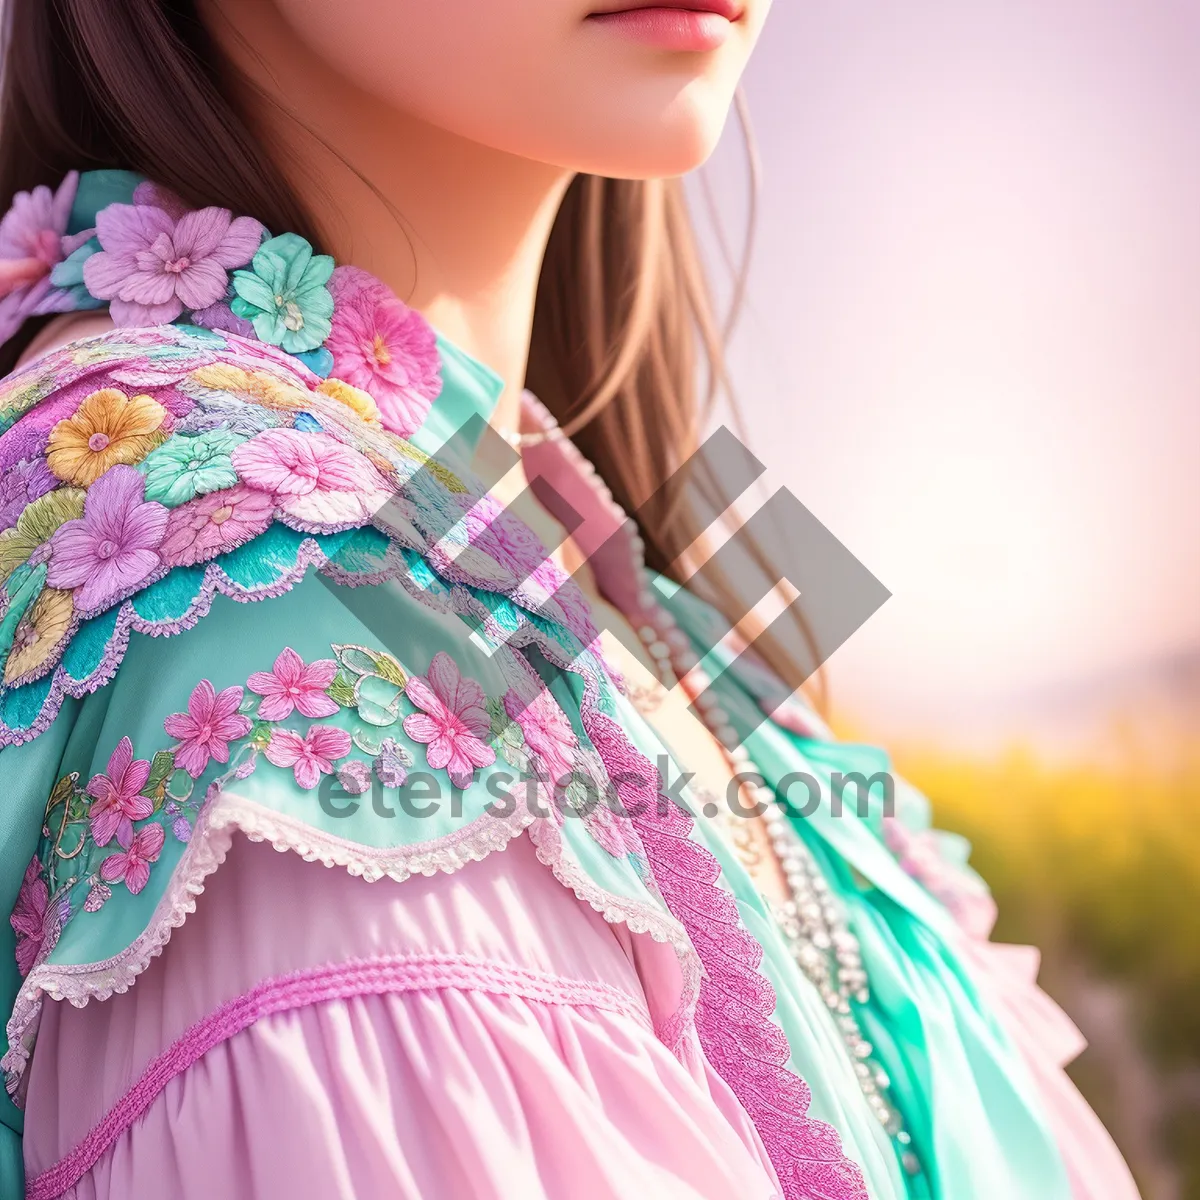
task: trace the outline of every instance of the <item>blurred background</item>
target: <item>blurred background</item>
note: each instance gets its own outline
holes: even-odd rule
[[[1200,1200],[1200,519],[1200,4],[1193,0],[910,0],[906,3],[778,0],[745,86],[764,172],[747,303],[732,346],[733,374],[753,445],[777,486],[787,486],[893,591],[893,598],[827,664],[835,723],[843,733],[890,746],[899,767],[932,797],[939,825],[966,833],[1002,908],[996,937],[1043,948],[1042,984],[1069,1010],[1092,1044],[1071,1072],[1114,1132],[1149,1200]],[[692,198],[702,210],[708,197],[735,243],[748,217],[744,143],[733,125]],[[705,239],[720,291],[730,289],[712,231]]]

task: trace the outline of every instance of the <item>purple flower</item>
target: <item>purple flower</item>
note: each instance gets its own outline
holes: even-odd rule
[[[16,935],[16,956],[18,968],[22,976],[27,975],[41,955],[46,938],[49,910],[49,890],[44,878],[40,860],[35,856],[28,866],[10,919],[10,923]]]
[[[253,323],[235,315],[227,302],[223,300],[212,305],[192,313],[191,318],[193,324],[206,329],[233,333],[246,338],[255,338]]]
[[[0,531],[12,527],[25,509],[34,501],[55,488],[60,483],[47,466],[44,457],[25,461],[0,474]]]
[[[75,607],[83,616],[99,612],[143,583],[161,564],[158,548],[166,530],[168,512],[160,503],[144,501],[144,479],[135,468],[123,464],[112,467],[89,488],[82,517],[65,522],[53,535],[47,581],[50,587],[76,591]]]
[[[392,788],[403,787],[407,779],[407,766],[411,764],[411,759],[393,738],[389,738],[384,740],[376,757],[373,762],[375,773],[385,787]]]
[[[89,258],[84,267],[84,281],[94,297],[111,300],[110,309],[115,322],[122,325],[153,325],[174,322],[184,310],[208,309],[225,297],[230,270],[250,262],[265,232],[260,222],[248,217],[232,218],[229,210],[210,207],[176,217],[158,206],[112,204],[97,215],[97,236],[103,249]]]
[[[371,788],[371,769],[366,763],[358,759],[351,759],[338,768],[337,773],[338,782],[348,795],[362,795]]]
[[[29,315],[59,310],[59,294],[51,291],[50,271],[91,234],[67,238],[66,231],[78,183],[78,172],[70,172],[55,192],[44,185],[16,195],[11,208],[0,223],[0,341],[8,340]]]

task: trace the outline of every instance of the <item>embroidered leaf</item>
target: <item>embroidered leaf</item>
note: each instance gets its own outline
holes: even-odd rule
[[[86,494],[84,490],[73,488],[61,488],[48,493],[32,503],[24,510],[18,519],[16,527],[20,532],[40,542],[47,540],[66,521],[82,516]]]
[[[531,762],[530,754],[525,747],[525,741],[522,729],[510,716],[499,699],[487,698],[486,707],[491,722],[490,743],[497,753],[512,766],[523,772],[529,769]]]
[[[253,723],[249,736],[251,744],[260,747],[265,747],[270,740],[273,727],[271,722],[259,720]]]
[[[399,688],[403,688],[407,682],[407,675],[397,660],[389,654],[355,645],[335,644],[331,647],[337,659],[347,673],[348,682],[354,677],[375,675]]]
[[[355,707],[356,697],[353,682],[344,670],[340,670],[326,690],[327,695],[342,707],[347,708]]]
[[[336,658],[350,673],[356,676],[376,673],[376,655],[361,646],[333,644],[332,648]]]
[[[72,772],[60,778],[50,792],[44,815],[48,816],[55,807],[71,799],[75,794],[79,776],[78,772]]]
[[[382,727],[394,724],[399,719],[400,698],[404,687],[376,674],[361,676],[355,689],[357,708],[360,717],[369,724]]]
[[[175,760],[174,753],[170,751],[159,751],[153,757],[148,778],[146,784],[142,790],[141,795],[158,803],[162,802],[165,791],[166,782],[175,769]]]
[[[58,859],[73,859],[88,845],[92,844],[89,834],[89,827],[87,821],[87,809],[85,805],[81,814],[72,816],[64,822],[57,832],[54,843],[54,853]],[[70,808],[75,808],[73,802]]]
[[[169,797],[177,801],[184,802],[189,798],[194,787],[194,781],[191,775],[185,770],[177,767],[169,776],[164,789],[164,798]]]
[[[66,822],[77,822],[87,820],[91,802],[86,794],[81,792],[76,792],[71,795],[66,808]]]
[[[403,689],[407,682],[406,674],[400,665],[390,654],[380,653],[376,660],[375,671],[381,678]]]

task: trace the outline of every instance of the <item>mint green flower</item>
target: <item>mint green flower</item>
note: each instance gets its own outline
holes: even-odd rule
[[[149,454],[139,467],[146,480],[145,497],[169,507],[175,507],[195,497],[230,487],[239,481],[231,461],[232,450],[245,439],[225,429],[214,429],[197,435],[177,435]]]
[[[325,255],[314,255],[312,245],[299,235],[288,233],[267,240],[255,253],[249,270],[238,270],[233,273],[233,285],[236,295],[230,306],[236,315],[252,322],[259,340],[280,347],[288,353],[300,354],[320,347],[330,333],[334,302],[326,285],[333,271],[334,259]]]

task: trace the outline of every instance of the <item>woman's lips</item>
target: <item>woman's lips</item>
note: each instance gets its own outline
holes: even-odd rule
[[[620,35],[658,49],[678,51],[700,52],[715,50],[727,40],[734,22],[741,18],[742,10],[733,0],[687,0],[684,4],[664,0],[657,4],[592,14],[588,20],[611,29]]]

